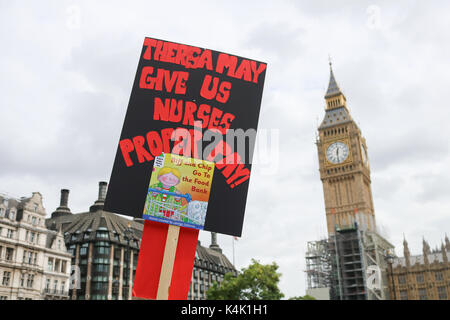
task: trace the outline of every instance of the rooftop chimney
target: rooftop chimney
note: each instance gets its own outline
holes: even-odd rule
[[[61,192],[60,203],[60,207],[67,207],[68,205],[68,200],[69,192],[71,192],[67,189],[62,189]]]
[[[90,208],[90,212],[94,212],[100,210],[102,210],[104,206],[104,202],[106,197],[107,187],[107,182],[101,181],[100,183],[99,181],[98,198],[95,202]]]
[[[211,232],[211,246],[210,244],[209,248],[218,252],[222,253],[222,249],[219,246],[217,242],[217,233],[213,232]]]
[[[104,182],[99,182],[99,188],[98,201],[104,201],[106,198],[107,186],[107,182],[102,181]]]
[[[52,213],[51,217],[54,218],[60,216],[67,215],[71,214],[70,208],[68,206],[68,202],[69,192],[71,192],[67,189],[61,189],[60,204],[60,206]]]

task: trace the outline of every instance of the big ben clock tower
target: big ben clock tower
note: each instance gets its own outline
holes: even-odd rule
[[[323,186],[327,222],[328,234],[333,235],[336,227],[340,229],[353,226],[357,223],[359,229],[375,232],[376,226],[371,188],[370,169],[366,143],[361,131],[351,116],[346,102],[346,98],[337,84],[330,61],[330,78],[328,88],[325,97],[325,116],[318,129],[319,135],[316,142],[318,153],[320,176]]]

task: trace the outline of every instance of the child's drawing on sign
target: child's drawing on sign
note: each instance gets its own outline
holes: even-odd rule
[[[182,197],[173,195],[174,193],[178,195],[182,193],[174,186],[179,185],[180,179],[180,173],[178,169],[168,167],[164,167],[159,171],[158,176],[159,183],[150,186],[151,189],[155,189],[151,192],[153,199],[158,198],[161,202],[171,206],[176,205],[177,207],[181,207],[182,201]],[[164,217],[169,218],[173,216],[174,212],[173,210],[167,209],[160,207],[160,213],[163,213]],[[157,192],[159,191],[167,191],[165,192]]]
[[[143,214],[144,219],[172,224],[199,229],[203,229],[205,222],[207,208],[214,169],[214,165],[212,162],[180,156],[172,154],[162,154],[156,158],[153,169]]]

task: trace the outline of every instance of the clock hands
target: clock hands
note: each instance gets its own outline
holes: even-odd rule
[[[348,157],[349,151],[346,144],[342,142],[335,142],[330,145],[327,150],[326,153],[329,161],[334,164],[338,164],[341,163]]]

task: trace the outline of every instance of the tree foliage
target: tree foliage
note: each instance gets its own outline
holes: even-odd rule
[[[288,300],[316,300],[315,298],[309,295],[304,295],[306,296],[297,296],[289,298]]]
[[[242,268],[240,273],[236,277],[231,273],[227,273],[219,287],[217,282],[214,283],[207,292],[207,300],[279,300],[285,296],[279,289],[278,286],[281,274],[277,272],[279,266],[275,263],[263,265],[252,258],[252,263],[246,268]]]

